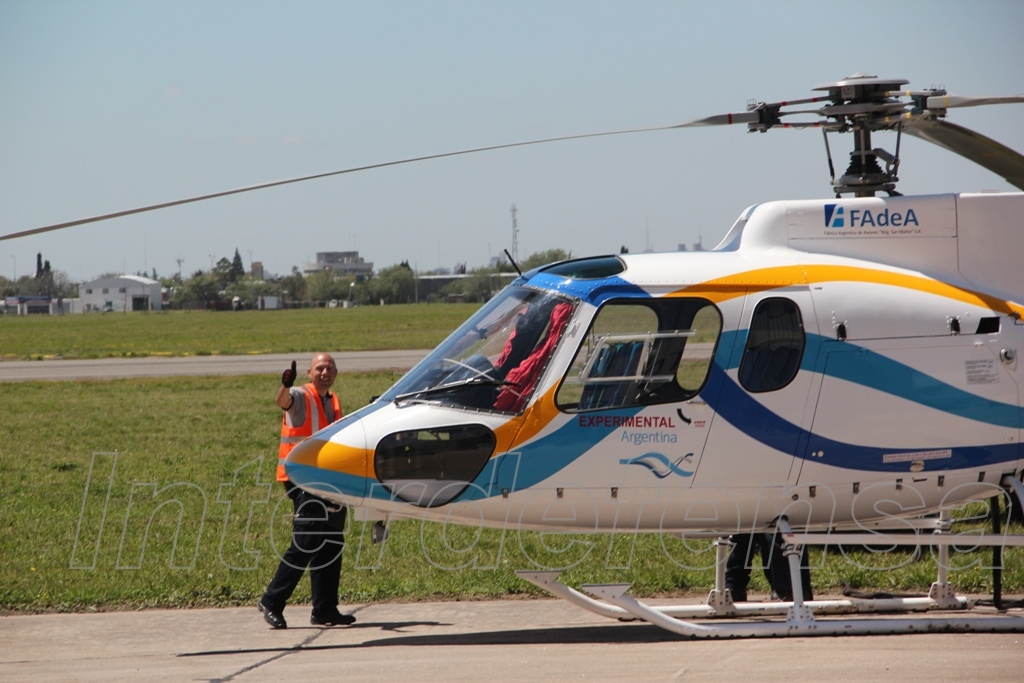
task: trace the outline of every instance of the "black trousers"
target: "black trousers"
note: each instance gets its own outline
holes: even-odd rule
[[[745,602],[747,598],[747,586],[749,582],[751,563],[755,552],[760,554],[765,575],[773,591],[784,601],[790,601],[793,597],[791,577],[788,560],[783,553],[780,534],[757,533],[753,534],[735,534],[729,538],[733,544],[726,562],[726,586],[730,591],[734,602]],[[804,545],[802,553],[801,562],[801,582],[804,601],[813,599],[810,581],[808,546]]]
[[[309,567],[313,613],[328,615],[337,609],[339,584],[344,543],[345,506],[337,510],[335,506],[294,486],[289,482],[284,482],[286,491],[294,506],[293,531],[291,542],[262,598],[262,602],[275,611],[282,612],[305,570]]]

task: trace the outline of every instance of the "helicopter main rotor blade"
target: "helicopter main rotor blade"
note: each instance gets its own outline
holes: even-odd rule
[[[950,95],[928,97],[926,101],[926,108],[930,110],[945,109],[989,105],[993,104],[1024,103],[1024,96],[1012,96],[978,97]]]
[[[910,119],[903,124],[905,132],[933,143],[968,159],[999,175],[1017,188],[1024,190],[1024,156],[994,140],[972,130],[941,120],[925,119]]]
[[[691,121],[673,126],[670,128],[702,127],[706,126],[729,125],[743,123],[757,123],[760,119],[760,115],[758,111],[747,111],[749,112],[733,113],[715,115]]]
[[[572,135],[482,147],[410,158],[355,167],[263,183],[125,210],[60,223],[12,233],[0,235],[0,241],[33,235],[136,214],[242,193],[333,176],[435,159],[502,149],[579,139],[635,133],[660,131],[695,125],[715,125],[711,123],[689,122],[690,123]]]

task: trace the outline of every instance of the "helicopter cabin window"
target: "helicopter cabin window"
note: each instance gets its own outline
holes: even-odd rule
[[[572,412],[619,408],[675,402],[693,397],[702,389],[708,377],[714,352],[721,330],[721,315],[710,301],[693,298],[663,298],[639,302],[635,299],[608,302],[597,313],[556,395],[556,403],[561,410]]]
[[[561,339],[574,310],[573,301],[555,293],[520,287],[509,287],[499,293],[380,398],[385,401],[392,401],[401,406],[425,403],[466,410],[517,413],[525,409]]]
[[[747,343],[739,369],[739,383],[751,393],[769,392],[783,388],[793,380],[799,370],[805,343],[805,338],[801,315],[798,307],[793,301],[782,298],[768,298],[758,303],[752,315]]]

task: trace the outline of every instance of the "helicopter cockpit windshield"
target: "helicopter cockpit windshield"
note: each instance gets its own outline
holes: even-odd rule
[[[572,300],[563,296],[523,287],[509,287],[485,305],[427,357],[381,397],[381,401],[393,401],[399,404],[428,402],[458,408],[515,413],[523,409],[565,329],[574,307]]]

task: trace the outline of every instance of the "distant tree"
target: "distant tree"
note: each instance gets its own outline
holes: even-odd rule
[[[212,275],[215,280],[222,289],[226,287],[229,283],[233,281],[233,275],[231,262],[224,256],[216,264],[212,270]]]
[[[32,275],[23,275],[14,282],[14,295],[27,296],[41,295],[40,286],[40,281]]]
[[[41,253],[37,253],[36,272],[32,275],[21,276],[16,282],[4,279],[3,290],[5,296],[49,296],[55,299],[72,298],[77,296],[77,285],[71,282],[66,272],[58,270],[53,270],[49,261],[43,259]]]
[[[204,307],[208,304],[220,301],[220,286],[215,277],[199,271],[175,289],[174,302],[181,307],[193,306],[200,306]]]
[[[522,271],[525,272],[534,268],[558,261],[566,260],[571,258],[571,253],[558,248],[540,252],[536,252],[519,264]]]
[[[174,290],[174,304],[182,308],[193,307],[204,307],[208,304],[220,301],[220,288],[213,276],[204,272],[198,272]]]
[[[245,271],[243,263],[237,248],[236,249],[231,264],[231,271],[232,277],[231,276],[232,283],[245,275]]]
[[[515,271],[515,269],[509,261],[507,257],[502,256],[497,262],[493,269],[498,272],[508,272],[510,273]]]
[[[226,298],[233,299],[236,295],[246,306],[257,309],[260,296],[279,296],[281,291],[281,284],[252,278],[244,277],[226,287],[225,294]]]
[[[374,278],[369,282],[370,292],[375,300],[383,300],[386,304],[411,303],[415,296],[415,281],[413,272],[407,264],[397,264],[380,270]]]
[[[157,280],[161,283],[162,287],[169,288],[173,288],[181,285],[182,281],[178,273],[174,273],[174,274],[168,277],[161,277]]]
[[[351,279],[347,277],[340,277],[332,270],[324,270],[311,274],[306,278],[307,296],[314,301],[342,300],[348,298]]]
[[[297,267],[293,267],[291,275],[280,278],[279,283],[282,295],[285,301],[301,301],[307,299],[307,285],[304,277]]]
[[[455,295],[461,297],[464,301],[472,303],[485,302],[491,297],[496,289],[500,289],[502,283],[499,279],[490,277],[498,271],[491,268],[482,268],[471,271],[468,278],[461,278],[453,281],[444,287],[440,293],[444,297]]]
[[[74,298],[78,297],[78,283],[71,281],[70,276],[65,272],[60,270],[52,271],[51,278],[52,296],[57,299]]]

